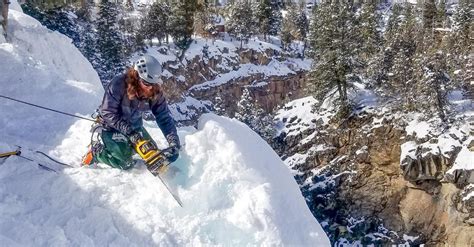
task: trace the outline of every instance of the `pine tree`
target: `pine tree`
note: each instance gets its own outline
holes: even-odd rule
[[[403,9],[401,5],[397,3],[394,3],[391,9],[392,11],[387,23],[386,28],[384,35],[385,42],[390,44],[394,39],[395,34],[396,35],[400,25],[401,21],[401,12]]]
[[[172,13],[169,21],[170,23],[169,28],[170,34],[173,38],[176,45],[182,49],[186,49],[190,44],[192,39],[194,19],[194,13],[197,8],[197,0],[179,0],[173,3],[172,9]]]
[[[306,13],[306,2],[303,0],[300,3],[298,14],[296,21],[297,31],[298,29],[298,34],[297,39],[301,40],[304,44],[302,54],[302,58],[304,58],[307,44],[307,37],[309,26],[309,22]]]
[[[323,26],[322,25],[324,19],[325,21],[326,16],[328,13],[323,12],[319,6],[321,6],[318,4],[313,7],[313,9],[309,24],[308,33],[308,43],[309,47],[308,56],[311,57],[317,61],[319,58],[320,51],[319,53],[318,48],[318,41],[320,37],[319,32],[323,30]]]
[[[287,3],[287,9],[288,11],[286,15],[283,19],[283,21],[281,33],[281,38],[283,46],[284,49],[288,49],[291,44],[293,40],[297,39],[299,35],[297,24],[298,15],[296,7],[292,2],[288,2],[290,3]]]
[[[417,109],[421,109],[426,110],[427,116],[431,113],[437,113],[441,120],[446,121],[447,94],[450,80],[447,74],[446,58],[444,52],[439,51],[426,56],[423,60],[424,67],[423,68],[423,73],[419,83],[417,83],[416,93],[417,97],[417,102],[419,106]]]
[[[446,0],[440,0],[437,6],[437,10],[435,22],[435,27],[438,28],[443,28],[447,27],[448,23],[447,11],[446,8]]]
[[[254,22],[252,10],[250,2],[246,1],[238,1],[231,6],[230,10],[230,14],[227,22],[226,23],[226,27],[228,30],[228,32],[236,36],[241,42],[240,46],[242,49],[242,42],[250,38],[254,31],[257,24]]]
[[[214,16],[210,8],[207,4],[208,3],[205,3],[196,11],[194,21],[194,32],[199,35],[203,37],[210,37],[215,35],[216,33],[216,28],[214,24],[214,20],[213,18]]]
[[[84,30],[87,30],[87,32],[83,32],[83,35],[79,47],[82,53],[91,63],[94,68],[98,68],[99,64],[98,65],[98,60],[97,39],[97,32],[93,23],[89,22],[85,22],[84,25]]]
[[[256,101],[252,97],[249,90],[245,88],[241,97],[237,105],[237,110],[235,114],[235,118],[247,125],[264,139],[269,142],[273,137],[276,131],[273,125],[273,118],[271,114],[266,114],[262,107],[260,107]]]
[[[435,0],[424,0],[423,11],[423,28],[426,30],[431,30],[433,29],[435,25],[435,21],[437,13],[436,5]]]
[[[253,124],[255,116],[253,115],[254,111],[254,106],[253,99],[250,94],[250,91],[246,88],[244,88],[240,99],[237,105],[237,110],[235,114],[235,118],[251,127]]]
[[[339,110],[338,115],[342,118],[346,117],[350,111],[350,103],[347,96],[348,81],[356,79],[354,71],[358,62],[356,45],[358,38],[354,27],[355,19],[352,5],[346,1],[328,1],[320,4],[317,12],[318,26],[313,26],[320,29],[312,31],[317,35],[314,39],[314,51],[318,54],[310,74],[310,89],[321,102],[330,90],[335,89],[339,96]]]
[[[270,0],[271,11],[271,15],[269,18],[269,34],[275,36],[279,34],[281,30],[282,22],[282,17],[281,8],[282,4],[281,0]]]
[[[270,0],[260,0],[257,6],[257,10],[256,17],[257,17],[258,27],[259,33],[263,34],[266,41],[267,37],[267,36],[270,32],[270,28],[271,24],[270,20],[272,13],[271,3]]]
[[[144,46],[143,39],[141,39],[140,20],[127,9],[122,14],[118,21],[119,29],[123,31],[121,32],[124,48],[123,52],[125,57],[128,57],[135,52],[139,50],[143,49]]]
[[[399,47],[399,43],[398,39],[399,35],[399,29],[403,19],[401,13],[403,9],[400,4],[396,3],[392,5],[392,12],[388,20],[385,30],[383,38],[383,47],[376,56],[373,60],[375,65],[368,67],[367,72],[377,89],[381,89],[380,92],[382,96],[390,96],[390,93],[388,95],[385,93],[393,91],[390,89],[389,78],[392,74],[392,68],[394,64],[394,60],[395,56],[398,51]]]
[[[97,23],[97,49],[100,54],[98,58],[98,68],[103,72],[99,74],[104,76],[100,79],[108,81],[117,74],[122,72],[124,68],[123,40],[117,25],[118,7],[115,3],[113,3],[108,0],[100,0]]]
[[[371,64],[371,60],[375,54],[379,53],[379,47],[381,46],[382,38],[379,29],[380,14],[377,11],[377,5],[375,1],[365,1],[362,5],[361,9],[361,13],[359,17],[359,33],[361,41],[361,57],[364,63],[367,65]]]
[[[226,113],[226,108],[224,100],[224,98],[221,91],[220,90],[218,94],[215,98],[214,109],[215,113],[221,116],[228,116],[227,111]]]
[[[157,1],[151,5],[151,7],[143,21],[142,31],[143,37],[150,40],[156,37],[159,41],[161,43],[164,38],[168,35],[168,29],[171,12],[171,9],[167,3],[164,3]]]
[[[416,42],[416,37],[412,34],[416,33],[416,21],[411,4],[405,4],[404,9],[404,17],[398,29],[398,31],[395,37],[392,45],[395,53],[393,60],[393,66],[390,71],[389,84],[393,88],[392,93],[396,96],[401,96],[403,101],[403,105],[412,111],[414,101],[416,96],[411,93],[416,82],[415,77],[415,53],[417,49]]]
[[[469,58],[473,51],[473,45],[472,38],[474,35],[474,22],[471,14],[474,10],[474,2],[467,0],[460,0],[459,5],[455,12],[453,19],[453,25],[452,29],[450,53],[452,54],[450,65],[454,70],[462,69],[465,64],[467,64]]]

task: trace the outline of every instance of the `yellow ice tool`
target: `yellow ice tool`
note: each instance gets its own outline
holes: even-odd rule
[[[0,154],[0,158],[8,157],[14,155],[20,155],[21,153],[21,151],[17,150],[15,151],[3,153]]]
[[[155,176],[157,172],[158,173],[163,173],[167,171],[169,163],[167,159],[161,154],[161,150],[159,150],[154,142],[150,140],[140,140],[135,146],[136,151],[145,162],[147,166],[148,170],[150,170]]]

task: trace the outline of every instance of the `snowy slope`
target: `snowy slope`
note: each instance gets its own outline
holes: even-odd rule
[[[52,32],[44,27],[36,20],[22,13],[15,1],[9,13],[9,35],[12,39],[11,43],[0,42],[0,68],[1,72],[0,83],[0,94],[48,107],[53,107],[59,110],[86,115],[91,113],[98,103],[99,98],[103,92],[101,88],[98,76],[90,64],[73,45],[70,39],[56,32]],[[18,103],[0,99],[1,114],[0,123],[2,129],[0,141],[8,143],[19,145],[16,140],[21,139],[23,144],[31,142],[40,145],[54,145],[75,120],[58,114],[30,108]],[[39,144],[33,140],[42,140]]]
[[[100,166],[95,169],[77,167],[88,143],[90,123],[0,99],[0,110],[3,116],[0,122],[0,152],[9,151],[17,144],[25,147],[24,155],[34,159],[41,158],[25,148],[41,150],[76,167],[64,169],[60,166],[42,159],[40,160],[60,172],[54,173],[38,168],[35,163],[11,156],[0,165],[0,241],[2,246],[78,246],[229,245],[298,245],[329,246],[329,240],[308,209],[295,181],[276,153],[255,133],[238,121],[207,114],[201,118],[198,128],[181,128],[179,133],[184,146],[175,165],[181,171],[169,179],[170,186],[180,194],[185,208],[179,207],[156,178],[149,174],[142,163],[128,172]],[[64,36],[46,29],[33,19],[17,11],[11,11],[12,43],[0,43],[1,94],[66,111],[84,115],[91,113],[100,102],[103,91],[96,73],[85,59]],[[162,148],[166,142],[156,125],[146,125],[148,130]]]

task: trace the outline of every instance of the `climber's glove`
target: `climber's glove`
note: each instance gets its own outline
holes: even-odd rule
[[[163,150],[162,151],[163,155],[171,162],[172,162],[176,161],[179,156],[180,144],[179,138],[176,133],[172,133],[167,136],[166,135],[167,142],[168,140],[169,147]]]
[[[129,139],[132,144],[137,145],[139,141],[143,140],[143,137],[140,132],[133,132],[129,135]]]

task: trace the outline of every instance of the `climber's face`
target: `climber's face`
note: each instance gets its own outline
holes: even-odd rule
[[[153,85],[149,83],[142,79],[140,79],[140,81],[139,85],[142,92],[142,96],[146,98],[150,98],[154,96],[155,92]]]

